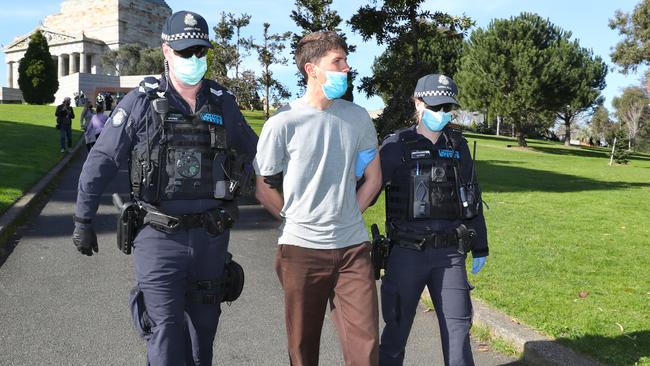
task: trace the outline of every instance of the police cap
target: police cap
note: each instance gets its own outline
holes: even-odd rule
[[[452,104],[459,105],[459,104],[456,98],[458,92],[458,88],[455,82],[450,78],[444,75],[438,74],[430,74],[420,78],[417,83],[414,94],[414,97],[422,99],[428,106],[432,106],[444,104]]]
[[[206,20],[200,15],[196,13],[188,11],[179,11],[174,13],[168,18],[163,26],[161,37],[163,41],[168,43],[171,48],[177,51],[196,46],[200,46],[212,48],[212,44],[209,41],[209,30]]]

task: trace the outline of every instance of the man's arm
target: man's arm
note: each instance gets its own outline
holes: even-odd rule
[[[284,200],[282,196],[279,191],[272,187],[267,183],[265,182],[265,178],[262,176],[256,176],[256,189],[255,196],[260,202],[266,210],[279,220],[282,219],[280,214],[281,210],[284,205]]]
[[[377,154],[364,171],[364,181],[357,191],[357,203],[362,214],[370,205],[382,187],[382,179],[381,166],[379,154]]]

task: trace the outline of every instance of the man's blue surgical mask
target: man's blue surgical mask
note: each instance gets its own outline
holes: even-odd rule
[[[426,128],[433,132],[438,132],[442,130],[452,119],[452,113],[448,112],[441,111],[435,112],[428,109],[424,109],[422,117],[422,121]]]
[[[327,99],[331,100],[339,98],[344,95],[347,89],[348,85],[347,76],[348,76],[346,72],[326,71],[326,82],[321,85],[324,94]]]
[[[207,70],[207,63],[206,56],[198,58],[194,55],[189,58],[185,58],[175,55],[174,56],[174,74],[178,80],[187,85],[195,85],[200,82]]]

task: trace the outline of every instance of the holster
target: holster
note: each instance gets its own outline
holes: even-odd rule
[[[372,224],[371,227],[372,240],[371,247],[371,257],[373,268],[375,280],[381,279],[381,270],[386,268],[387,262],[388,257],[390,253],[390,240],[382,235],[380,235],[378,228],[376,224]]]
[[[188,230],[193,228],[202,227],[206,230],[209,235],[214,236],[220,235],[230,228],[234,221],[230,214],[224,208],[215,208],[217,209],[208,210],[202,213],[192,214],[188,214],[177,216],[168,215],[158,211],[148,210],[144,218],[144,224],[148,224],[155,229],[169,234],[173,234],[181,230]]]
[[[127,255],[131,254],[134,241],[140,228],[143,226],[143,211],[139,205],[135,202],[129,202],[124,205],[118,195],[114,193],[113,198],[114,205],[118,208],[119,212],[117,223],[117,246],[120,251]]]
[[[202,280],[189,284],[187,292],[185,296],[188,302],[203,304],[217,304],[223,302],[232,302],[238,299],[242,292],[244,284],[244,272],[242,267],[232,259],[232,254],[227,251],[224,266],[224,270],[221,277],[209,280]]]

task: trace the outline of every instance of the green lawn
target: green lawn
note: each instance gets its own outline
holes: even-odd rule
[[[477,288],[472,294],[575,349],[612,365],[650,365],[650,257],[646,251],[650,249],[650,156],[636,154],[628,166],[609,166],[607,149],[591,148],[566,148],[559,144],[540,141],[529,141],[531,150],[506,147],[517,143],[511,139],[469,134],[470,143],[477,141],[477,170],[486,201],[491,209],[485,211],[489,234],[490,254],[486,267],[477,275],[470,275],[470,280]],[[384,197],[365,214],[367,224],[384,222]],[[578,296],[584,290],[586,297]]]
[[[55,106],[36,106],[0,104],[0,180],[0,214],[4,211],[29,189],[53,167],[64,156],[59,151],[59,131],[55,129]],[[75,108],[76,119],[73,123],[73,140],[76,141],[81,135],[79,131],[79,115],[82,108]]]
[[[0,103],[0,214],[5,211],[53,167],[57,164],[64,155],[59,152],[59,131],[55,129],[54,106],[14,105]],[[262,111],[244,112],[246,119],[258,134],[264,121],[264,115]],[[73,123],[73,138],[75,142],[81,135],[79,122],[80,108],[75,108],[76,119]]]

